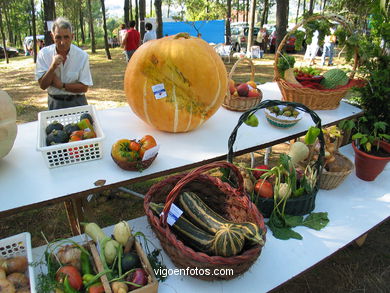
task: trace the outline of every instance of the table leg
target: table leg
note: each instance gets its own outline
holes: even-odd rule
[[[80,235],[81,231],[80,230],[80,226],[79,222],[83,220],[82,201],[80,198],[76,198],[78,199],[73,199],[65,201],[64,203],[67,215],[68,220],[71,230],[73,236]]]

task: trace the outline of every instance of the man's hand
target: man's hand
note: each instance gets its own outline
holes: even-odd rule
[[[54,69],[56,69],[64,60],[63,56],[62,56],[58,54],[54,56],[52,62],[51,67]]]
[[[54,75],[53,78],[52,83],[51,85],[59,89],[62,89],[63,85],[63,82],[56,76],[58,75]]]

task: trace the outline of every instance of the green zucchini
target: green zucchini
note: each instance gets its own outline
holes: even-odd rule
[[[181,215],[172,227],[178,233],[186,240],[186,244],[196,250],[204,252],[210,255],[215,255],[216,253],[213,246],[214,242],[214,236],[202,230],[193,224],[184,217],[184,215]],[[164,204],[158,204],[151,202],[150,205],[151,210],[158,216],[160,215],[164,208]]]
[[[263,232],[255,223],[248,222],[240,223],[235,223],[224,218],[209,207],[193,192],[183,192],[180,196],[179,200],[181,206],[187,215],[199,226],[203,229],[213,234],[217,233],[221,228],[225,224],[231,224],[235,225],[240,228],[245,239],[247,239],[250,245],[259,244],[263,246],[264,245],[264,241],[262,236]]]

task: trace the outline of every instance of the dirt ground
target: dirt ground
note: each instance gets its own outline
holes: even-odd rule
[[[352,243],[307,272],[291,280],[273,291],[278,293],[327,292],[348,292],[381,293],[390,292],[390,221],[386,221],[368,233],[367,239],[361,247]],[[0,89],[7,91],[13,99],[18,111],[18,124],[36,120],[38,112],[47,110],[46,93],[40,89],[34,79],[34,64],[31,57],[18,57],[10,59],[10,64],[6,64],[4,60],[0,60]],[[31,231],[33,247],[45,244],[41,232],[49,239],[63,238],[71,236],[63,204],[54,204],[0,219],[0,239],[12,235],[25,231]],[[89,102],[99,109],[113,108],[127,105],[123,91],[123,79],[126,63],[120,48],[111,50],[113,60],[106,60],[103,50],[99,50],[97,55],[90,55],[91,70],[93,75],[94,85],[87,94]],[[128,220],[143,215],[143,200],[120,190],[111,190],[99,194],[95,194],[88,205],[87,216],[88,221],[95,221],[102,226],[106,226],[114,224],[120,220]],[[273,79],[273,55],[267,54],[264,59],[254,60],[255,68],[255,81],[262,83]],[[249,79],[250,71],[248,66],[239,66],[233,73],[233,78],[237,81],[245,81]],[[157,179],[130,186],[128,188],[144,194]],[[296,66],[303,65],[301,55],[296,55],[298,61]],[[233,59],[227,66],[228,73],[236,60]],[[261,150],[257,159],[262,160]],[[277,269],[269,268],[277,274]],[[275,155],[279,152],[274,150]]]

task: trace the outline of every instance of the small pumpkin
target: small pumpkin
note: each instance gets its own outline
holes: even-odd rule
[[[220,229],[216,232],[214,241],[213,245],[213,249],[216,255],[228,257],[236,255],[240,253],[244,247],[245,241],[241,228],[239,226],[232,224],[223,224]]]
[[[16,113],[16,109],[9,95],[4,91],[0,90],[0,159],[4,157],[9,153],[13,146],[17,133],[16,117],[17,117]]]
[[[174,36],[170,36],[148,42],[137,49],[127,65],[124,81],[124,88],[128,102],[134,113],[144,121],[160,130],[174,133],[190,131],[200,126],[216,112],[221,105],[227,90],[228,79],[226,69],[220,57],[208,43],[199,38],[192,37],[185,33],[180,33]],[[160,86],[160,90],[154,86]]]

